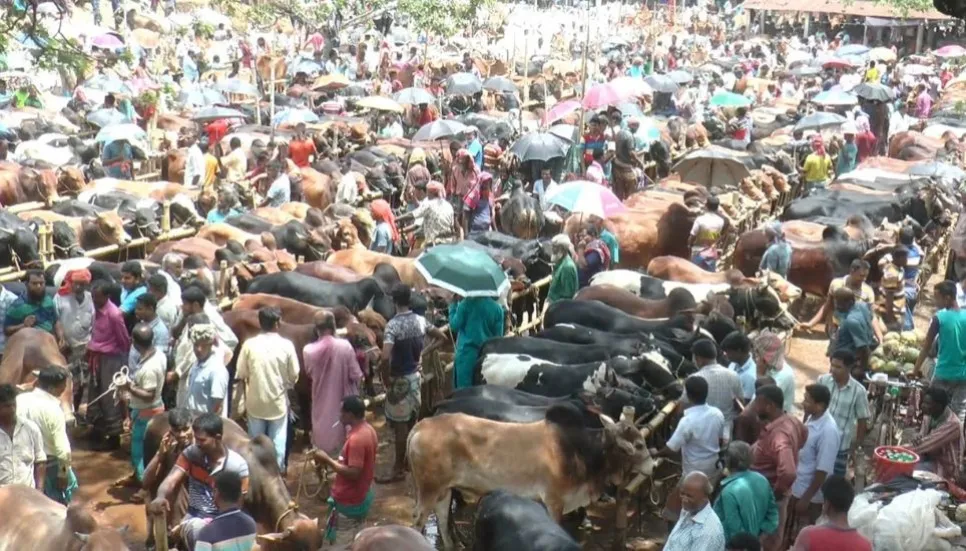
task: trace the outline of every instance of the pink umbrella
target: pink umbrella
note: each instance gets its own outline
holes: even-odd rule
[[[958,45],[948,45],[938,49],[933,52],[935,56],[946,58],[966,57],[966,48]]]
[[[854,67],[853,63],[845,59],[834,57],[829,57],[822,60],[822,67],[827,69],[830,68],[836,68],[841,69]]]
[[[630,78],[619,78],[610,82],[595,86],[585,94],[582,105],[587,109],[597,109],[625,102],[633,98],[651,94],[650,87],[641,80]]]
[[[123,41],[117,36],[114,34],[108,33],[95,37],[92,41],[93,46],[109,49],[115,49],[123,47],[124,45]]]
[[[556,104],[545,113],[543,123],[546,124],[550,124],[565,117],[580,108],[581,106],[580,102],[576,100],[569,100]]]

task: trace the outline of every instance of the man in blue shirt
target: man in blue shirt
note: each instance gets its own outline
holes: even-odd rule
[[[241,212],[234,208],[237,201],[234,192],[230,190],[223,190],[219,196],[217,208],[210,211],[206,217],[206,222],[211,224],[224,222],[226,218],[239,214]]]
[[[748,337],[739,331],[735,331],[726,336],[722,342],[721,346],[725,355],[730,362],[728,368],[738,374],[742,389],[744,400],[749,401],[755,396],[755,382],[757,378],[757,367],[751,353],[751,343]]]
[[[765,228],[765,234],[770,243],[762,257],[759,267],[759,271],[770,271],[778,274],[787,280],[792,256],[792,246],[785,240],[782,228],[781,223],[776,221]]]
[[[137,299],[148,291],[143,279],[143,268],[139,261],[134,260],[125,262],[122,266],[121,271],[121,281],[122,289],[120,310],[127,316],[133,315],[135,310]]]
[[[469,142],[466,148],[476,164],[477,169],[482,170],[484,154],[483,153],[483,147],[478,136],[478,129],[474,126],[469,126],[465,132]]]
[[[259,207],[279,207],[291,200],[291,183],[289,177],[282,169],[282,165],[277,161],[273,161],[266,168],[267,180],[271,183],[263,201],[259,205]]]
[[[834,290],[833,296],[836,312],[842,316],[836,335],[830,340],[828,352],[829,356],[840,350],[847,350],[855,354],[857,361],[856,369],[863,371],[867,368],[869,356],[875,343],[874,335],[872,327],[872,314],[870,305],[864,302],[858,304],[851,289],[845,287]]]
[[[214,500],[219,514],[198,533],[195,551],[251,551],[254,547],[258,526],[250,516],[241,510],[242,500],[242,479],[236,471],[223,471],[214,477]]]

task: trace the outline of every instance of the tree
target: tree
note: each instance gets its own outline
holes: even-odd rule
[[[0,9],[4,16],[3,21],[0,25],[0,56],[5,58],[12,50],[16,42],[26,46],[29,53],[36,67],[58,70],[66,83],[75,81],[86,71],[91,62],[90,57],[81,49],[81,45],[74,39],[64,35],[63,30],[64,20],[52,26],[44,23],[37,11],[38,4],[34,2],[25,6],[19,6],[14,1]]]
[[[966,16],[966,12],[961,0],[878,0],[882,3],[895,9],[898,15],[904,17],[909,16],[917,12],[925,11],[936,9],[942,13],[953,17],[962,18]]]
[[[450,1],[436,0],[399,0],[397,9],[410,17],[416,30],[427,34],[446,38],[456,35],[473,24],[480,9],[492,4],[494,0],[454,0]]]

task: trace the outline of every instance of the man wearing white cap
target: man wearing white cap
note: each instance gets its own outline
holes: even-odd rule
[[[555,301],[572,299],[578,290],[578,274],[574,258],[575,254],[573,245],[568,235],[563,233],[555,236],[551,242],[552,261],[554,265],[552,278],[548,292],[547,305]]]
[[[483,153],[483,147],[479,139],[477,126],[470,126],[466,127],[465,134],[468,141],[466,148],[470,154],[478,170],[482,170],[484,156]]]
[[[854,170],[857,164],[858,150],[857,146],[855,142],[856,130],[855,124],[848,120],[842,127],[844,138],[844,142],[838,155],[836,166],[836,174],[840,176]]]

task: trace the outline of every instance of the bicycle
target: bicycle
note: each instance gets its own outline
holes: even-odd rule
[[[918,380],[908,381],[903,381],[895,379],[875,379],[866,374],[866,381],[869,386],[869,393],[873,395],[870,401],[871,418],[870,423],[875,435],[875,447],[899,445],[902,439],[902,430],[913,427],[918,427],[921,422],[921,414],[920,407],[922,390],[928,385]]]

